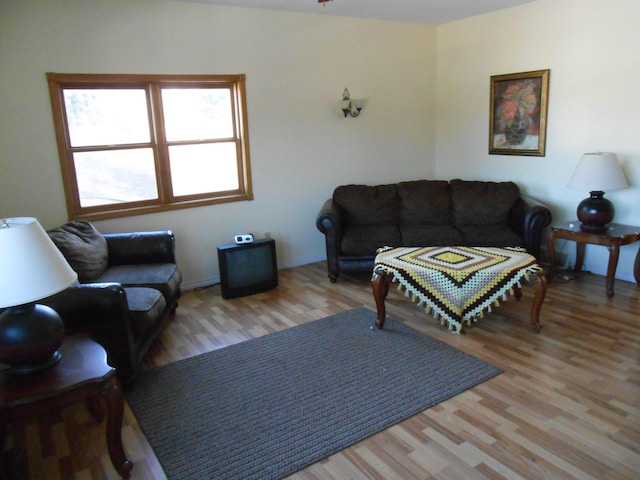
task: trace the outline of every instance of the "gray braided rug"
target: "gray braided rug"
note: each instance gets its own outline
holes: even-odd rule
[[[293,473],[499,374],[499,369],[390,319],[386,321],[384,330],[371,330],[377,314],[361,306],[353,310],[142,372],[125,396],[169,479],[278,479]]]

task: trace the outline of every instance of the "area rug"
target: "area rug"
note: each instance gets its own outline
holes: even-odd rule
[[[383,330],[371,329],[377,314],[362,306],[349,311],[142,372],[126,395],[133,412],[169,479],[278,479],[291,474],[497,375],[501,370],[389,318]]]

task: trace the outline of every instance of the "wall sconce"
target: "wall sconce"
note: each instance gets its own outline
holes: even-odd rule
[[[351,100],[349,91],[346,87],[343,93],[341,105],[342,112],[344,113],[345,118],[349,115],[352,117],[357,117],[362,109],[362,105],[361,101]]]

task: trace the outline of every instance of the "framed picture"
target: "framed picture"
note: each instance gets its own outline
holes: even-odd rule
[[[518,73],[491,76],[490,97],[490,111],[489,154],[495,154],[537,156],[545,156],[546,127],[549,78],[550,69]]]

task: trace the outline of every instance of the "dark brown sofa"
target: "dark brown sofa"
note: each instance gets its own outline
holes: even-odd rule
[[[54,308],[63,319],[66,334],[87,333],[106,349],[108,363],[115,368],[119,379],[125,384],[130,383],[149,348],[161,330],[167,319],[177,308],[182,277],[175,260],[175,237],[169,229],[164,231],[100,234],[91,223],[76,221],[48,231],[50,237],[63,254],[73,269],[78,273],[79,283],[40,302]]]
[[[317,215],[316,226],[325,236],[329,279],[334,283],[341,272],[371,271],[377,249],[383,246],[523,246],[532,256],[539,257],[543,229],[551,223],[551,213],[544,205],[522,196],[518,186],[512,182],[466,181],[457,179],[452,181],[432,180],[421,180],[374,186],[362,185],[344,185],[336,188],[331,199],[326,201]]]

